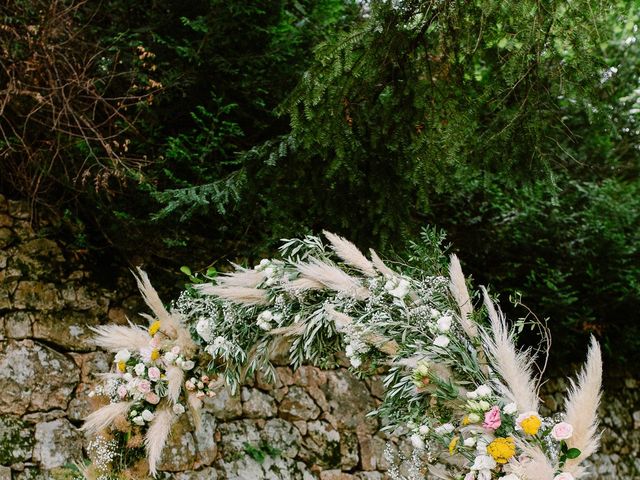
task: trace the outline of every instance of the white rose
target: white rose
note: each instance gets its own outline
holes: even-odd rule
[[[424,436],[428,434],[430,429],[428,425],[421,425],[419,428],[419,433]]]
[[[476,389],[476,392],[479,397],[486,397],[491,395],[492,391],[489,387],[485,385],[482,385]]]
[[[351,357],[350,360],[351,365],[355,368],[359,368],[361,366],[362,362],[362,361],[359,357],[353,356],[355,357]]]
[[[477,403],[482,411],[486,411],[490,409],[491,408],[491,404],[484,400],[482,400]]]
[[[454,430],[454,426],[450,423],[446,423],[436,428],[435,431],[438,434],[442,435],[450,433]]]
[[[137,425],[141,426],[145,424],[145,422],[142,416],[135,416],[132,421]]]
[[[204,342],[210,343],[212,339],[212,333],[210,324],[208,318],[201,318],[196,325],[196,331],[200,337],[201,337],[206,341]]]
[[[144,375],[146,367],[145,366],[143,363],[139,363],[135,365],[134,370],[136,374],[136,375],[140,376]]]
[[[408,294],[410,286],[409,282],[408,282],[404,279],[400,279],[400,280],[397,287],[390,291],[389,292],[391,295],[397,298],[402,299]]]
[[[470,392],[466,392],[466,397],[470,399],[474,399],[478,398],[478,395],[476,391],[472,391]]]
[[[121,350],[116,354],[115,359],[116,363],[121,361],[126,362],[130,359],[131,355],[131,354],[128,350],[124,349],[122,350]]]
[[[452,317],[448,315],[444,315],[446,316],[443,316],[437,320],[437,324],[439,331],[444,333],[449,331],[451,327],[452,323]]]
[[[150,411],[145,409],[141,414],[142,419],[147,422],[149,422],[153,420],[154,416],[154,414]]]
[[[345,354],[347,357],[351,357],[355,354],[353,346],[351,344],[347,344],[345,348]]]
[[[261,271],[263,270],[271,263],[269,259],[262,259],[259,263],[255,268],[255,270]]]
[[[479,415],[475,413],[470,413],[467,417],[468,421],[471,423],[478,423],[480,420],[481,419]]]
[[[516,413],[517,411],[517,407],[516,403],[509,403],[503,408],[503,412],[506,414],[511,415]]]
[[[130,382],[133,378],[132,374],[128,372],[124,374],[123,377],[125,381]]]
[[[173,411],[176,415],[180,415],[184,413],[185,411],[185,407],[181,404],[178,403],[174,405],[172,409]]]
[[[258,320],[269,322],[272,320],[273,316],[272,312],[268,310],[265,310],[258,315]]]
[[[573,431],[573,427],[571,424],[564,422],[560,422],[555,425],[552,430],[551,434],[554,439],[558,441],[565,440],[571,438]]]
[[[410,438],[411,442],[415,449],[420,450],[424,450],[425,446],[425,444],[421,436],[417,434],[413,434]]]
[[[193,361],[189,360],[185,361],[182,361],[180,367],[181,368],[187,371],[193,369],[195,365]]]
[[[438,335],[434,340],[434,345],[443,348],[445,348],[450,342],[449,338],[443,335]]]
[[[492,457],[488,455],[480,455],[475,458],[473,465],[472,464],[471,470],[490,470],[496,467],[497,465],[496,461]]]
[[[163,357],[166,363],[170,364],[174,362],[176,360],[177,356],[177,355],[172,352],[166,352]]]
[[[476,443],[476,438],[474,437],[470,437],[466,439],[465,439],[463,443],[465,447],[473,447]]]

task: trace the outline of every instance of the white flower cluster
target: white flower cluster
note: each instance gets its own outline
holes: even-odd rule
[[[346,342],[345,350],[345,354],[354,368],[358,368],[362,365],[362,360],[361,356],[367,352],[370,348],[362,339],[357,336],[348,336],[344,338]]]
[[[282,264],[283,263],[268,259],[262,259],[259,264],[254,267],[254,270],[258,271],[263,273],[265,277],[264,286],[271,287],[277,284],[282,274]]]
[[[205,346],[205,351],[214,358],[218,357],[227,358],[235,352],[239,348],[232,342],[228,340],[222,336],[217,336],[210,345]]]
[[[411,284],[407,279],[400,277],[397,276],[393,277],[389,277],[384,286],[384,288],[389,294],[398,299],[404,299],[409,293],[411,289]]]
[[[99,435],[89,442],[87,448],[87,452],[92,461],[97,471],[102,473],[110,470],[111,464],[118,455],[117,448],[117,442],[114,440],[107,440],[104,436]]]
[[[258,327],[265,331],[270,331],[276,326],[280,325],[283,319],[283,315],[279,312],[274,313],[270,310],[263,311],[257,316],[256,323]]]

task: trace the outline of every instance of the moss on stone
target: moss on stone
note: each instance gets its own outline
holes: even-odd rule
[[[0,417],[0,464],[5,465],[9,465],[31,459],[34,442],[33,433],[26,423],[14,416],[5,415]]]

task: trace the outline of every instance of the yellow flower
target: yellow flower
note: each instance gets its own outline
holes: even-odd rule
[[[151,336],[154,336],[159,330],[161,326],[161,322],[160,321],[156,321],[152,323],[149,328],[148,331]]]
[[[450,455],[454,455],[453,454],[456,448],[459,438],[458,436],[454,436],[450,443],[448,447]]]
[[[468,415],[467,415],[463,418],[462,422],[463,426],[465,426],[469,425],[470,421]]]
[[[527,412],[521,415],[517,418],[516,422],[522,429],[526,434],[531,435],[536,435],[541,425],[541,419],[536,412],[530,411],[532,412]]]
[[[508,460],[514,456],[516,452],[515,443],[514,439],[510,437],[505,438],[497,438],[487,446],[487,451],[493,458],[497,463],[501,464],[505,464]]]
[[[160,353],[158,349],[153,349],[150,356],[151,360],[153,361],[157,360],[160,356]]]
[[[120,372],[124,373],[126,370],[126,362],[125,362],[121,360],[117,362],[117,367]]]

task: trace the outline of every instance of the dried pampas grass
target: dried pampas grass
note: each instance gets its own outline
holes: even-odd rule
[[[364,274],[371,277],[376,276],[377,274],[374,266],[354,244],[344,238],[324,230],[323,233],[330,242],[333,250],[346,264],[357,269]]]
[[[116,353],[121,350],[126,349],[132,351],[137,351],[148,346],[150,339],[147,330],[130,323],[129,326],[111,325],[107,325],[95,327],[91,327],[91,330],[97,334],[92,341],[96,346],[103,348],[111,352]]]
[[[132,271],[143,299],[152,311],[158,320],[167,327],[175,327],[175,321],[166,309],[149,279],[147,273],[137,266],[135,273]]]
[[[517,459],[512,459],[509,463],[509,472],[524,480],[553,480],[556,474],[557,468],[538,446],[531,445],[522,441],[518,441],[517,444],[522,451],[522,455]]]
[[[598,432],[598,419],[597,412],[601,395],[602,373],[602,363],[600,347],[592,336],[586,363],[575,381],[571,381],[565,408],[565,421],[573,426],[573,434],[566,442],[569,447],[578,449],[582,452],[578,458],[567,460],[564,470],[578,478],[583,472],[579,464],[597,450],[599,446],[600,436]]]
[[[97,434],[108,427],[119,417],[123,415],[127,415],[129,410],[133,404],[133,402],[120,402],[116,403],[112,403],[102,407],[87,416],[81,429],[93,435]]]
[[[225,273],[220,275],[216,278],[216,282],[219,286],[232,287],[255,288],[263,282],[266,278],[266,276],[263,272],[251,269],[246,269],[234,264],[237,270],[231,273]]]
[[[167,385],[167,396],[171,402],[176,403],[178,402],[182,387],[185,375],[183,370],[177,366],[173,365],[168,368],[166,373]]]
[[[461,325],[467,335],[470,339],[477,337],[478,333],[477,327],[471,318],[473,312],[473,308],[472,304],[458,257],[453,253],[450,258],[450,265],[449,269],[450,279],[450,290],[459,308]]]
[[[382,274],[390,277],[397,276],[396,272],[395,272],[387,266],[373,249],[370,249],[370,253],[372,262],[377,270]]]
[[[269,304],[269,299],[266,291],[261,289],[255,288],[207,284],[201,284],[194,287],[203,294],[216,296],[234,303],[255,306],[265,306]]]
[[[347,315],[334,309],[334,306],[328,304],[324,306],[324,310],[333,321],[336,326],[336,331],[341,332],[349,325],[353,323],[353,319]]]
[[[172,425],[176,417],[173,413],[167,406],[164,406],[157,410],[154,418],[149,425],[145,438],[145,444],[149,465],[149,469],[152,476],[156,477],[158,464],[161,458],[162,451],[165,445],[170,433]]]
[[[519,412],[538,411],[539,400],[538,395],[538,382],[533,373],[533,360],[527,352],[518,351],[513,341],[513,335],[509,332],[502,314],[497,312],[486,290],[482,288],[484,299],[489,315],[491,326],[491,332],[482,334],[486,350],[493,360],[492,365],[496,372],[502,379],[504,383],[497,382],[498,387],[505,397],[516,403]]]
[[[330,289],[350,296],[358,300],[366,300],[369,296],[369,291],[361,285],[359,281],[338,268],[323,262],[315,258],[311,258],[307,263],[297,263],[296,266],[302,277],[319,283]]]

